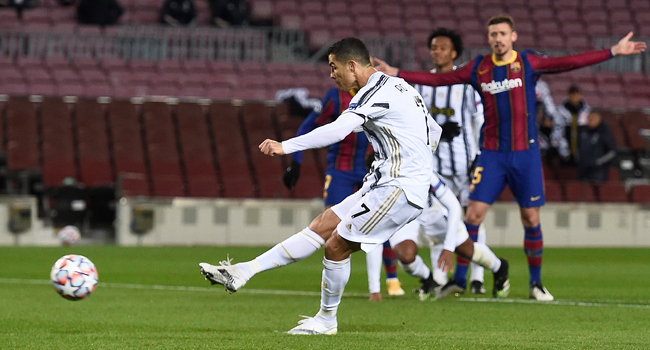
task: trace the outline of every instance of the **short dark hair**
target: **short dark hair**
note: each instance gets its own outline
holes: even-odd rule
[[[333,54],[336,58],[337,61],[344,62],[349,62],[351,59],[363,66],[368,66],[371,64],[369,51],[365,44],[360,39],[353,37],[347,37],[335,43],[329,48],[327,53],[328,55]]]
[[[461,56],[463,52],[463,44],[461,35],[457,32],[453,30],[445,28],[439,27],[432,32],[428,38],[427,45],[430,49],[431,45],[431,41],[435,38],[441,36],[448,37],[451,41],[453,45],[453,49],[457,52],[457,57]]]
[[[513,31],[515,30],[515,26],[514,19],[510,16],[506,14],[500,14],[490,18],[487,23],[487,28],[491,25],[499,24],[501,23],[505,23],[509,24],[509,25]]]
[[[571,85],[568,90],[568,94],[580,93],[580,90],[578,86],[576,85]]]

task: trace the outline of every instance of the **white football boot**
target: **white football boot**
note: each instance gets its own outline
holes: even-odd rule
[[[293,328],[286,333],[296,335],[333,335],[337,334],[337,322],[335,318],[331,321],[327,321],[325,318],[317,316],[311,317],[300,315],[305,319],[298,321],[299,325]]]
[[[225,286],[227,291],[232,294],[238,290],[246,284],[248,280],[244,275],[238,265],[231,265],[231,259],[229,259],[220,262],[220,266],[213,265],[206,263],[199,263],[201,274],[204,274],[205,279],[210,281],[213,285],[218,284]]]
[[[530,298],[533,299],[540,301],[552,301],[555,299],[554,298],[549,292],[542,284],[542,283],[538,281],[538,282],[531,284],[530,293]]]

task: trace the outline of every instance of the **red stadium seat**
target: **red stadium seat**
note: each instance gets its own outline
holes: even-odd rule
[[[80,166],[80,180],[87,186],[93,187],[103,185],[114,183],[114,172],[110,163],[110,158],[108,136],[104,114],[105,112],[105,106],[92,99],[80,99],[76,104],[75,108],[76,112],[78,149]]]
[[[547,202],[561,202],[565,200],[564,197],[562,185],[559,182],[551,180],[545,180],[545,197]]]
[[[47,187],[52,187],[60,185],[64,178],[71,177],[79,180],[78,173],[75,162],[75,158],[73,129],[69,106],[61,98],[45,98],[41,104],[41,118],[43,157],[43,176],[44,182]]]
[[[124,174],[121,179],[121,195],[133,197],[134,196],[147,196],[151,195],[150,188],[149,184],[144,174]]]
[[[163,197],[182,197],[187,195],[187,192],[181,176],[171,175],[152,175],[153,187],[153,195]]]
[[[610,178],[610,182],[603,184],[597,184],[596,189],[598,196],[600,202],[628,202],[629,200],[627,192],[625,187],[622,183],[618,182],[613,182]]]
[[[128,101],[122,100],[113,100],[108,107],[108,112],[110,132],[112,136],[113,154],[115,161],[116,170],[116,175],[123,173],[137,173],[146,174],[145,166],[144,155],[140,130],[140,122],[134,105]]]
[[[252,198],[255,194],[250,169],[240,122],[241,107],[233,105],[230,103],[221,103],[217,102],[210,105],[210,120],[215,141],[217,148],[217,155],[220,172],[224,186],[224,193],[226,197],[243,197]]]
[[[171,106],[166,103],[160,102],[145,102],[143,105],[143,118],[145,129],[147,150],[152,177],[155,181],[156,176],[181,176],[176,136],[173,123]]]
[[[596,202],[596,197],[593,184],[576,181],[569,181],[565,183],[565,192],[567,201],[576,202]]]
[[[630,200],[635,203],[643,203],[647,204],[650,203],[650,185],[634,185],[630,190]]]
[[[284,168],[279,157],[269,157],[259,152],[258,145],[267,138],[277,139],[277,134],[274,127],[275,119],[275,107],[259,103],[248,103],[243,106],[242,111],[244,126],[247,135],[248,143],[248,148],[252,158],[251,159],[256,172],[256,177],[259,187],[260,196],[264,198],[276,198],[287,197],[287,192],[282,185],[280,181]]]
[[[35,107],[29,99],[25,97],[11,97],[6,105],[7,160],[9,169],[19,169],[40,168],[39,160],[40,156],[36,111]]]

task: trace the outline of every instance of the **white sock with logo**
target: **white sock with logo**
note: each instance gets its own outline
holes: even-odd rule
[[[321,292],[321,311],[319,311],[319,316],[326,318],[335,318],[337,310],[342,298],[343,292],[349,280],[351,269],[350,257],[341,261],[333,261],[326,258],[323,259],[323,263],[324,267],[322,275]]]

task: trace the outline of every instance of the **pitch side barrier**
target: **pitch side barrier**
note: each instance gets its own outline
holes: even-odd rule
[[[179,198],[151,199],[125,196],[117,201],[116,244],[124,246],[157,246],[176,245],[181,246],[200,245],[265,246],[273,245],[307,226],[323,209],[322,199],[304,200],[293,199],[277,200],[243,199],[199,199]],[[545,235],[545,247],[650,247],[650,207],[638,204],[550,203],[542,209],[541,221]],[[6,196],[0,198],[0,245],[59,245],[54,228],[46,226],[36,215],[36,199],[28,196]],[[519,209],[515,203],[497,202],[488,213],[485,222],[488,234],[487,243],[494,247],[520,247],[522,236]],[[29,223],[19,222],[21,218]]]

